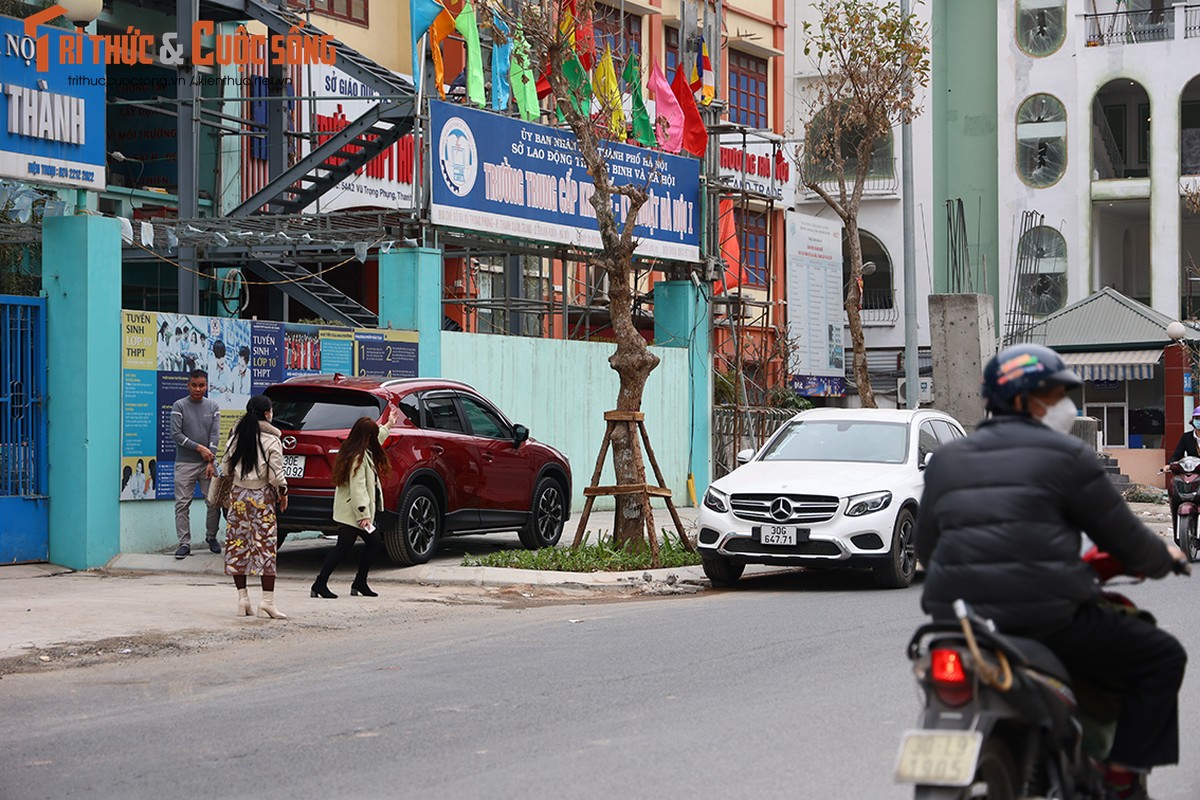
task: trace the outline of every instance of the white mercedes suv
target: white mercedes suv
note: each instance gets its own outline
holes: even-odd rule
[[[704,495],[698,521],[698,543],[705,573],[715,586],[733,585],[749,563],[827,568],[870,567],[880,587],[901,588],[910,585],[916,570],[914,527],[923,486],[923,472],[930,454],[941,445],[966,434],[952,417],[936,410],[826,409],[802,411],[782,426],[757,453],[747,450],[738,454],[739,468],[712,483]]]

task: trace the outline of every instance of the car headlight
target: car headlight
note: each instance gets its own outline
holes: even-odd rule
[[[855,517],[885,509],[890,503],[893,495],[888,491],[880,491],[848,497],[846,516]]]
[[[728,495],[710,486],[703,498],[703,505],[708,508],[719,513],[727,513],[729,510]]]

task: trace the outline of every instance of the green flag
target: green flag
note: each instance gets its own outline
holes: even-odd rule
[[[529,47],[524,37],[522,28],[518,22],[512,37],[513,45],[513,53],[509,63],[510,84],[522,119],[536,122],[540,115],[540,111],[535,78],[530,65]]]
[[[631,96],[633,136],[640,144],[647,147],[657,147],[657,141],[653,125],[645,105],[641,83],[641,74],[636,52],[630,54],[622,75]]]
[[[564,63],[563,73],[567,80],[570,87],[570,101],[573,108],[583,116],[590,116],[592,89],[591,83],[587,72],[580,61],[578,54],[572,51],[570,58]]]
[[[486,105],[481,49],[475,11],[469,0],[467,1],[455,21],[455,28],[464,37],[467,57],[466,75],[467,91],[469,101],[480,108]]]

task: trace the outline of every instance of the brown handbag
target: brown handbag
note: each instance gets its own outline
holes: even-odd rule
[[[229,508],[231,504],[231,492],[233,485],[233,477],[230,475],[216,475],[210,480],[210,484],[206,499],[209,505],[216,505],[225,508]]]

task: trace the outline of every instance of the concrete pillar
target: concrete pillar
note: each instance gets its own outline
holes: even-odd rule
[[[689,392],[690,403],[688,411],[690,419],[689,472],[693,479],[696,496],[700,498],[707,489],[711,474],[712,361],[710,308],[707,295],[709,288],[703,285],[698,287],[690,281],[657,281],[654,286],[655,341],[657,346],[688,348],[690,381]]]
[[[983,367],[996,351],[996,338],[993,321],[993,301],[991,296],[979,294],[936,294],[928,297],[932,349],[934,406],[954,417],[970,432],[986,415],[980,392],[980,385]]]
[[[1151,84],[1146,89],[1151,93],[1151,117],[1164,120],[1161,124],[1155,119],[1150,126],[1150,229],[1151,307],[1172,319],[1180,319],[1181,274],[1182,264],[1180,249],[1181,235],[1181,200],[1179,186],[1180,128],[1169,121],[1176,118],[1171,108],[1178,109],[1178,90],[1159,91]]]
[[[419,353],[418,372],[422,377],[437,377],[441,375],[441,349],[443,270],[442,250],[429,248],[401,248],[379,256],[379,327],[417,331],[419,339]]]
[[[47,296],[49,511],[49,555],[52,562],[79,570],[102,566],[120,551],[119,488],[121,397],[121,239],[118,219],[92,216],[47,217],[43,230],[43,288]]]
[[[1181,345],[1170,345],[1164,348],[1163,367],[1165,400],[1163,445],[1169,456],[1185,429],[1192,410],[1192,400],[1195,387],[1191,386],[1192,374],[1186,351]]]

